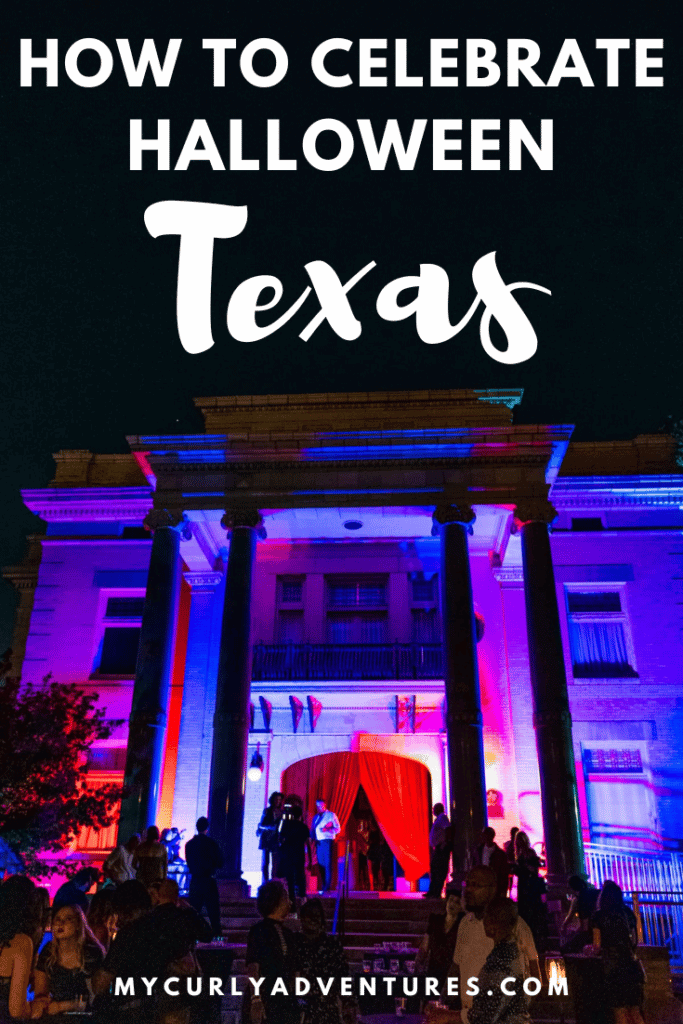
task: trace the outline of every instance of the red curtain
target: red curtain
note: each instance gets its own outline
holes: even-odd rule
[[[360,785],[364,788],[376,819],[392,851],[401,865],[407,880],[414,881],[429,871],[428,835],[430,820],[428,801],[429,779],[427,768],[421,762],[391,754],[336,752],[304,759],[288,767],[282,775],[282,791],[286,794],[298,794],[303,799],[305,815],[310,823],[315,812],[315,800],[322,799],[338,815],[343,835]]]
[[[360,779],[381,830],[397,860],[401,863],[407,881],[415,881],[429,871],[429,857],[428,834],[430,825],[428,798],[429,777],[427,768],[420,762],[404,757],[381,753],[360,753]]]
[[[285,795],[297,794],[303,799],[305,819],[310,822],[316,813],[315,800],[323,799],[328,807],[337,815],[341,828],[340,838],[344,837],[345,828],[358,792],[360,782],[358,755],[350,752],[337,752],[329,754],[320,755],[302,760],[288,767],[282,775],[282,790]]]

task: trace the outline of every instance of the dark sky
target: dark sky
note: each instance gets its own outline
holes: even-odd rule
[[[605,15],[595,3],[365,3],[122,3],[73,0],[68,4],[26,3],[0,15],[0,83],[2,110],[0,269],[3,424],[0,442],[0,481],[5,513],[0,565],[18,561],[35,520],[22,509],[19,488],[45,486],[53,471],[51,453],[64,447],[125,452],[125,434],[200,430],[192,395],[449,387],[525,387],[518,422],[575,422],[577,439],[628,437],[658,429],[667,415],[683,418],[681,394],[681,24],[674,4],[627,1]],[[353,50],[328,62],[331,70],[357,77],[358,38],[408,38],[409,74],[428,76],[429,38],[459,38],[462,64],[465,38],[493,39],[504,67],[505,39],[532,38],[542,47],[537,72],[546,82],[564,39],[577,38],[596,87],[565,79],[556,89],[505,86],[468,88],[440,88],[394,88],[390,45],[389,88],[328,89],[314,79],[309,56],[320,41],[337,36],[353,40]],[[451,321],[458,321],[473,300],[472,266],[494,249],[504,281],[531,281],[552,290],[552,298],[530,290],[515,294],[538,334],[538,352],[527,362],[509,367],[492,360],[480,346],[477,315],[463,332],[441,345],[425,345],[416,335],[414,319],[388,324],[374,312],[379,289],[394,277],[416,274],[420,263],[437,263],[449,273]],[[458,118],[521,118],[536,137],[541,117],[554,121],[555,170],[541,172],[528,157],[521,172],[432,171],[429,128],[414,172],[369,170],[354,122],[370,117],[378,136],[386,119],[397,117],[406,137],[414,118]],[[213,349],[197,356],[183,352],[174,320],[178,238],[151,239],[142,220],[149,204],[168,199],[248,205],[249,223],[239,238],[216,242],[212,294]],[[317,308],[314,299],[281,330],[260,342],[242,344],[229,336],[224,315],[234,287],[252,274],[274,274],[284,283],[284,300],[262,320],[273,320],[308,284],[304,263],[326,260],[345,281],[372,259],[378,266],[349,294],[364,331],[356,341],[343,341],[324,323],[306,344],[297,336]],[[159,172],[150,153],[140,173],[128,170],[129,119],[142,118],[146,136],[154,133],[157,118],[170,118],[172,165],[195,118],[205,118],[227,164],[229,119],[243,119],[245,155],[265,158],[266,119],[280,118],[283,156],[300,159],[297,172],[218,172],[199,162],[186,171]],[[128,88],[114,40],[127,37],[136,56],[145,37],[155,38],[162,53],[170,36],[184,40],[170,88]],[[306,165],[300,140],[307,126],[325,116],[343,121],[355,132],[356,154],[343,170],[328,174]],[[262,36],[279,40],[289,53],[289,74],[274,88],[254,89],[238,73],[238,54],[249,41]],[[114,72],[100,88],[80,88],[68,79],[62,62],[69,45],[86,36],[102,40],[114,53]],[[46,37],[59,39],[59,87],[46,89],[44,72],[36,71],[33,88],[19,87],[19,41],[32,37],[36,53],[44,53]],[[664,88],[634,88],[635,38],[663,38]],[[596,52],[595,39],[630,38],[631,49],[622,54],[620,88],[605,87],[605,52]],[[236,37],[238,50],[228,54],[226,88],[212,88],[211,58],[201,39]],[[12,590],[0,587],[0,650],[11,627]],[[78,65],[84,74],[96,69],[85,54]],[[265,56],[255,67],[264,75],[272,69]]]

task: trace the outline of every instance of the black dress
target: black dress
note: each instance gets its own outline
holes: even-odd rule
[[[301,1024],[342,1024],[339,978],[351,976],[347,959],[340,941],[336,936],[323,934],[318,942],[312,943],[306,940],[303,935],[297,933],[294,937],[295,943],[295,967],[302,976],[307,979],[311,987],[309,994],[304,999],[305,1009]],[[326,979],[333,978],[337,979],[332,986],[328,995],[323,995],[317,982],[318,978]],[[355,1003],[355,999],[350,998],[346,1001]]]
[[[84,947],[84,968],[67,968],[57,963],[50,965],[49,960],[52,950],[51,940],[43,947],[36,964],[36,969],[46,974],[50,983],[50,994],[53,1002],[71,1001],[82,999],[89,1001],[90,995],[87,985],[87,980],[102,966],[104,959],[104,953],[100,947],[87,942]]]
[[[259,977],[264,979],[259,991],[264,1007],[267,1024],[299,1024],[300,1011],[297,999],[294,994],[294,935],[289,928],[270,918],[265,918],[250,928],[247,941],[246,965],[257,964],[259,968]],[[245,986],[245,997],[243,1009],[243,1020],[246,1024],[250,1022],[250,1001],[246,994],[253,994],[252,984],[248,982]],[[287,990],[287,994],[271,994],[272,988],[281,978]]]
[[[644,985],[644,976],[642,967],[635,956],[636,942],[634,937],[636,924],[634,915],[627,907],[624,913],[609,913],[599,909],[591,920],[591,927],[600,931],[600,953],[604,969],[605,991],[605,1005],[613,1009],[629,1007],[638,1007],[643,1003]]]

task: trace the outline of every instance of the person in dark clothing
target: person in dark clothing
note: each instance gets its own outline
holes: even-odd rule
[[[283,923],[290,910],[290,903],[286,887],[280,880],[271,880],[260,887],[257,896],[257,908],[263,919],[251,928],[248,935],[246,956],[247,974],[254,982],[262,981],[257,994],[252,981],[245,985],[243,1019],[244,1024],[260,1024],[264,1020],[270,1024],[299,1024],[301,1015],[297,999],[294,994],[294,977],[296,969],[294,958],[294,934]],[[281,978],[288,994],[272,994],[272,989]]]
[[[86,894],[91,887],[99,881],[100,873],[98,869],[87,867],[80,870],[57,890],[53,902],[52,910],[53,914],[63,906],[77,906],[81,908],[84,914],[87,914],[88,906],[88,900]]]
[[[446,887],[446,900],[445,913],[430,913],[426,932],[416,956],[416,973],[439,979],[439,991],[445,984],[453,959],[459,924],[464,915],[458,885],[450,882]]]
[[[290,901],[296,907],[296,892],[301,899],[306,896],[306,855],[308,851],[308,865],[312,866],[312,857],[310,845],[310,830],[302,820],[302,808],[297,805],[285,805],[283,816],[279,825],[279,870],[287,881]]]
[[[637,946],[636,919],[630,908],[625,905],[621,888],[613,881],[606,879],[599,894],[598,908],[591,920],[594,951],[601,957],[604,971],[604,986],[603,993],[604,1005],[613,1009],[616,1024],[644,1024],[640,1008],[644,997],[644,972],[635,952]]]
[[[436,803],[433,808],[434,821],[429,834],[430,862],[430,882],[428,891],[424,894],[426,898],[440,899],[443,888],[449,871],[451,854],[450,829],[450,822],[442,803]]]
[[[579,927],[567,940],[561,947],[561,953],[577,953],[582,951],[584,947],[591,944],[593,939],[590,921],[596,910],[599,893],[597,889],[584,878],[573,874],[568,880],[568,887],[572,894],[571,904],[562,925],[562,930],[566,935],[573,922],[578,920]]]
[[[473,866],[481,865],[491,867],[497,877],[497,896],[507,896],[510,866],[506,852],[495,843],[495,829],[488,827],[482,831],[481,842],[474,850],[473,861]]]
[[[200,817],[196,822],[197,835],[187,842],[185,849],[186,860],[191,878],[189,890],[189,903],[200,915],[206,906],[214,937],[221,937],[220,904],[217,884],[213,875],[223,864],[223,855],[217,842],[207,835],[209,824],[207,817]]]
[[[270,795],[268,806],[264,810],[256,832],[259,839],[259,848],[262,852],[262,878],[263,884],[269,880],[272,863],[272,875],[276,877],[279,871],[278,858],[278,825],[282,812],[283,794],[277,790]]]

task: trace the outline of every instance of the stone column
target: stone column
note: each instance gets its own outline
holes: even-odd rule
[[[124,784],[128,795],[122,800],[118,832],[119,842],[126,842],[132,833],[140,832],[155,823],[162,779],[168,709],[180,584],[179,553],[180,534],[177,529],[182,520],[181,514],[161,509],[152,509],[145,519],[145,526],[154,531],[139,644],[130,718]]]
[[[557,514],[548,500],[540,498],[518,504],[515,511],[515,526],[521,535],[529,658],[540,781],[543,822],[549,881],[563,885],[568,875],[585,871],[584,863],[568,694],[558,608],[548,529]]]
[[[471,506],[444,505],[436,508],[433,521],[441,527],[441,582],[444,665],[450,794],[450,817],[454,827],[453,878],[461,881],[468,866],[468,855],[487,823],[487,809],[482,732],[482,720],[476,642],[476,622],[473,605],[467,536],[476,517]]]
[[[226,572],[225,593],[217,681],[216,706],[214,720],[209,803],[210,831],[223,850],[225,862],[220,876],[232,883],[237,893],[244,889],[241,871],[242,838],[246,781],[251,675],[251,638],[250,634],[252,577],[257,536],[265,536],[260,513],[249,510],[228,510],[221,522],[231,535]]]
[[[191,587],[191,598],[176,771],[172,824],[185,830],[187,839],[193,834],[197,818],[207,814],[208,778],[211,757],[212,725],[215,701],[216,675],[220,636],[221,610],[216,606],[222,595],[223,572],[208,571],[204,572],[183,572],[184,579]]]

